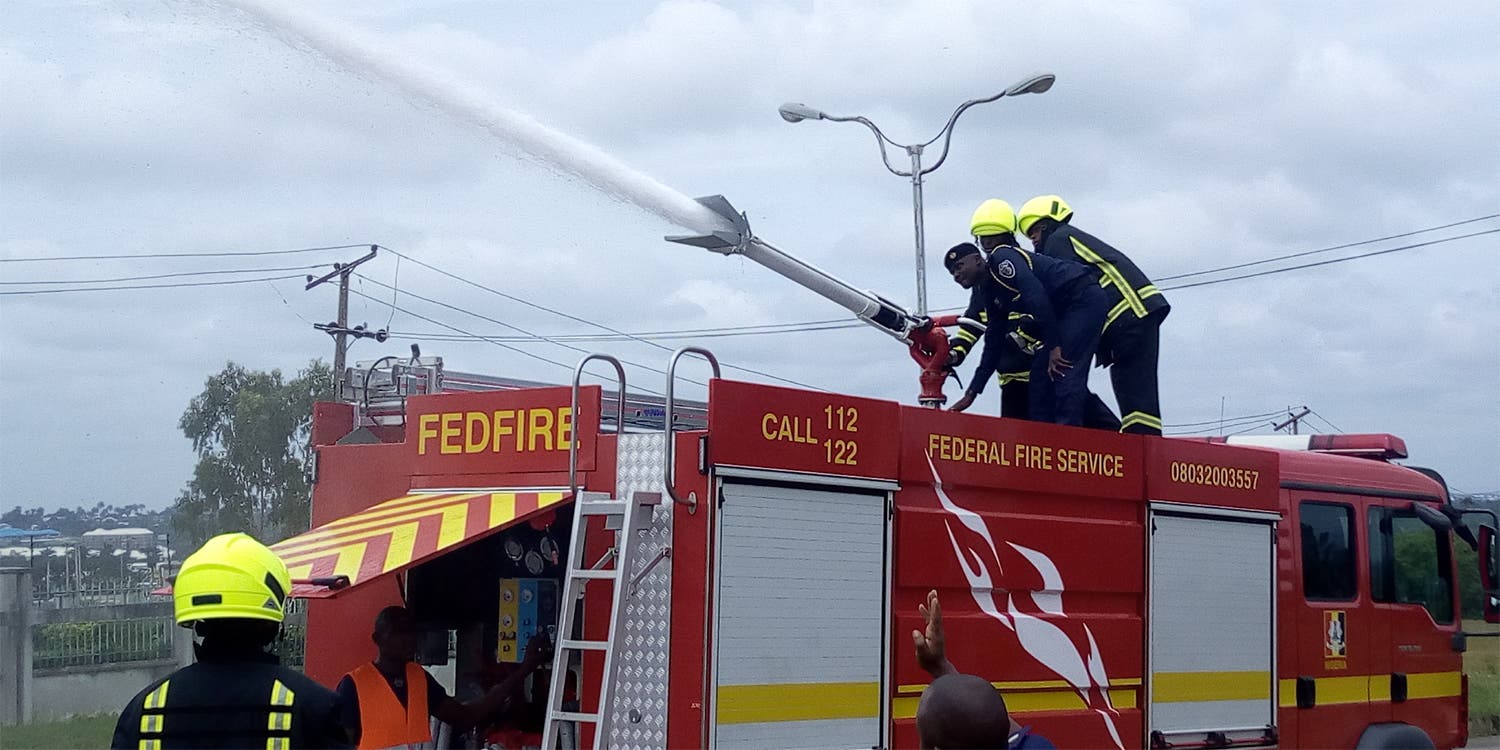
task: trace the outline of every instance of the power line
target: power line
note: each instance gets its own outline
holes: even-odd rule
[[[282,255],[369,247],[368,243],[346,245],[310,247],[282,250],[264,251],[200,252],[102,255],[82,256],[31,257],[15,258],[0,258],[0,263],[13,263],[92,260],[124,260],[178,258],[251,257]]]
[[[247,279],[195,282],[188,282],[107,287],[90,287],[36,290],[0,291],[0,296],[54,294],[78,292],[93,292],[150,289],[219,286],[255,283],[266,281],[278,281],[290,279],[301,279],[302,275],[284,275],[282,276],[262,277]]]
[[[700,333],[688,332],[675,333],[661,332],[642,337],[631,336],[630,340],[639,340],[643,343],[665,340],[727,338],[760,335],[773,335],[843,329],[851,327],[846,325],[824,325],[801,328],[781,330],[755,331],[707,332]],[[564,334],[546,336],[547,340],[555,342],[606,342],[627,340],[619,336],[610,334]],[[421,331],[390,331],[391,337],[441,339],[446,338],[461,338],[448,334],[437,334]],[[519,337],[499,336],[498,339],[532,340],[532,337]],[[736,369],[746,369],[728,365],[724,366]]]
[[[1185,284],[1161,287],[1164,292],[1211,285],[1328,265],[1441,244],[1500,232],[1500,228],[1475,232],[1338,258],[1229,277]],[[1219,267],[1191,273],[1162,277],[1162,281],[1222,272],[1259,264],[1351,247],[1468,224],[1500,217],[1500,214],[1491,214],[1461,221],[1374,239],[1323,248],[1252,262]],[[835,325],[815,330],[829,330],[835,328],[855,328],[863,324],[855,322],[846,322],[841,325]],[[939,309],[934,312],[954,312],[964,308],[955,307]],[[781,328],[778,332],[802,330],[790,327],[798,324],[785,324],[788,328]],[[818,325],[827,321],[810,321],[799,325]]]
[[[1496,218],[1500,218],[1500,214],[1491,214],[1460,221],[1377,238],[1342,244],[1269,258],[1212,269],[1162,277],[1157,281],[1168,281],[1254,266],[1284,260],[1366,245],[1469,224]]]
[[[406,308],[396,307],[398,311],[441,326],[473,338],[481,340],[511,350],[524,353],[536,359],[553,364],[559,365],[571,370],[571,366],[527,352],[520,348],[491,337],[480,336],[434,319],[416,315]],[[407,291],[406,296],[526,333],[524,330],[489,317]],[[663,370],[621,358],[621,363],[664,374]],[[355,289],[350,289],[351,293],[371,301],[383,304],[389,304],[384,301]],[[585,354],[591,353],[587,350],[564,344],[557,344],[565,348]],[[687,381],[706,388],[706,383],[683,377]],[[542,337],[536,337],[532,340],[543,343],[553,343]],[[657,395],[664,395],[656,390],[640,388],[642,390]],[[382,284],[366,277],[366,279],[378,285]]]
[[[1310,413],[1338,433],[1344,433],[1345,431],[1340,428],[1315,410],[1310,410]]]
[[[1262,426],[1259,422],[1256,424],[1251,426],[1234,432],[1227,433],[1225,437],[1233,436],[1243,434],[1258,429]],[[1272,424],[1267,422],[1264,424]]]
[[[852,329],[863,327],[863,323],[841,319],[833,319],[771,324],[630,333],[622,332],[569,315],[558,313],[567,317],[611,332],[616,336],[655,345],[650,339],[693,338],[710,338],[740,335],[765,335]],[[1229,277],[1173,286],[1162,286],[1163,291],[1181,290],[1327,265],[1441,244],[1499,232],[1500,229],[1492,229],[1339,258]],[[1226,271],[1257,263],[1239,264],[1163,278],[1182,278]],[[435,270],[477,287],[526,304],[530,303],[440,270]],[[1297,257],[1334,249],[1366,244],[1380,240],[1369,240],[1290,255],[1282,258]],[[566,334],[555,338],[559,340],[579,340],[602,341],[618,339],[596,334],[591,338],[564,338],[588,334]],[[1441,226],[1448,227],[1493,218],[1499,214]],[[932,312],[943,313],[961,311],[963,307],[940,308]],[[1392,237],[1421,233],[1439,228],[1433,227]],[[545,311],[556,312],[539,305],[534,306]]]
[[[50,280],[30,281],[0,281],[0,285],[51,285],[74,284],[98,284],[127,282],[174,278],[251,273],[264,273],[313,269],[322,268],[321,264],[314,265],[279,267],[239,269],[209,270],[133,276],[93,279]]]
[[[1161,287],[1163,291],[1172,291],[1259,277],[1339,263],[1446,243],[1479,236],[1500,233],[1500,228],[1496,228],[1434,240],[1375,251],[1339,258],[1320,261],[1224,278],[1173,286]]]
[[[300,314],[292,305],[287,298],[279,291],[274,282],[268,282],[268,284],[289,310],[300,320],[305,324],[309,326],[316,325]]]
[[[536,360],[572,371],[575,367],[502,342],[496,341],[441,321],[420,314],[405,308],[397,307],[398,312],[453,331],[471,338],[486,342]],[[636,390],[659,396],[665,395],[650,388],[638,387]],[[351,290],[352,293],[373,301],[384,302],[356,290]]]
[[[650,338],[707,338],[740,335],[762,335],[852,329],[865,325],[857,322],[807,321],[798,323],[778,324],[768,324],[758,327],[747,326],[732,328],[703,328],[691,333],[653,332],[644,335],[615,332],[620,336],[651,343]],[[1344,257],[1229,277],[1173,286],[1163,286],[1162,291],[1173,291],[1217,284],[1327,265],[1441,244],[1491,234],[1500,233],[1500,229],[1486,230]],[[956,307],[934,310],[939,313],[957,311],[963,308]],[[773,325],[780,325],[774,330],[741,330],[747,328],[765,328]],[[589,340],[614,340],[603,336],[597,336]],[[1202,273],[1216,272],[1225,269],[1211,269]]]
[[[1166,429],[1163,434],[1170,436],[1200,436],[1212,434],[1216,432],[1222,434],[1224,430],[1232,430],[1236,428],[1249,426],[1256,427],[1271,424],[1270,420],[1262,419],[1251,419],[1232,423],[1228,422],[1221,426],[1215,425],[1198,428],[1176,429]]]
[[[1176,428],[1200,426],[1216,426],[1222,423],[1237,422],[1253,418],[1267,418],[1281,414],[1284,410],[1274,410],[1269,412],[1229,417],[1201,421],[1167,424],[1166,427],[1171,428]]]
[[[619,331],[600,323],[545,306],[501,291],[455,274],[397,251],[385,248],[399,258],[403,258],[411,262],[447,277],[509,300],[555,315],[583,324],[606,330],[613,334],[630,337],[630,334]]]
[[[392,288],[392,298],[390,314],[385,328],[388,330],[394,319],[395,311],[395,305],[399,298],[399,275],[402,256],[397,253]]]
[[[1270,424],[1269,420],[1263,417],[1255,417],[1232,421],[1227,421],[1222,425],[1216,424],[1193,428],[1168,428],[1165,433],[1173,435],[1196,435],[1201,434],[1210,429],[1230,429],[1247,426],[1257,427],[1263,424]]]
[[[588,350],[565,343],[561,343],[506,322],[447,303],[407,291],[406,296],[490,322],[518,332],[538,342],[552,344],[584,354],[590,354]],[[622,358],[620,362],[663,375],[667,374],[666,370]],[[393,290],[391,286],[359,274],[358,278],[378,286]],[[706,387],[706,383],[688,378],[684,378],[687,382]],[[359,296],[384,304],[384,302],[361,292]]]
[[[672,351],[669,347],[633,335],[594,321],[574,315],[512,295],[457,275],[395,250],[384,248],[400,259],[404,259],[442,275],[506,299],[555,315],[606,331],[611,334],[644,343],[664,351]],[[722,363],[725,368],[760,376],[810,390],[824,390],[814,386],[751,368],[726,363]]]
[[[1254,430],[1273,425],[1271,421],[1263,419],[1257,419],[1233,424],[1225,424],[1224,429],[1242,428],[1224,434],[1219,437],[1225,437],[1242,434]],[[1189,431],[1165,431],[1165,435],[1173,437],[1207,437],[1202,431],[1191,430]]]

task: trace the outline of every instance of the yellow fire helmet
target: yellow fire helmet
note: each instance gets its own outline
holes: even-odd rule
[[[1004,200],[994,199],[987,199],[975,211],[971,219],[971,230],[970,234],[977,237],[1001,234],[1013,234],[1016,230],[1016,215],[1011,205]]]
[[[1041,195],[1033,198],[1025,202],[1017,214],[1019,228],[1022,233],[1028,233],[1033,224],[1041,218],[1049,218],[1061,222],[1071,216],[1073,212],[1070,206],[1060,197],[1056,195]]]
[[[175,623],[189,628],[194,622],[213,619],[255,619],[282,622],[291,582],[286,564],[269,548],[245,533],[229,533],[213,537],[184,561],[173,585]]]

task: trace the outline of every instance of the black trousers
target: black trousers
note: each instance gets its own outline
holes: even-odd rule
[[[1034,357],[1029,387],[1030,394],[1030,415],[1033,420],[1066,425],[1083,426],[1092,394],[1088,388],[1089,367],[1101,342],[1101,331],[1108,308],[1107,298],[1099,287],[1090,284],[1079,287],[1073,294],[1063,300],[1054,299],[1053,303],[1057,308],[1058,340],[1055,345],[1060,346],[1064,358],[1078,365],[1068,369],[1060,378],[1052,379],[1048,372],[1049,352],[1047,348],[1038,351]]]
[[[1121,431],[1121,421],[1098,395],[1090,391],[1085,408],[1084,426],[1088,428],[1105,430],[1113,432]]]
[[[1025,380],[1014,380],[1001,386],[1001,416],[1009,418],[1029,419],[1029,383]],[[1083,426],[1090,428],[1116,432],[1121,431],[1121,421],[1098,395],[1090,391],[1085,409]]]
[[[1006,418],[1029,419],[1029,384],[1027,380],[1013,380],[1001,385],[1001,416]]]
[[[1152,314],[1143,320],[1135,318],[1118,320],[1105,331],[1100,346],[1101,352],[1107,352],[1111,361],[1110,377],[1121,415],[1121,432],[1154,435],[1162,435],[1162,423],[1158,385],[1158,369],[1160,326],[1165,314]]]

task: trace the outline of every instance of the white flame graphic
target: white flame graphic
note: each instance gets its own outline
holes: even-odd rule
[[[1082,624],[1089,645],[1086,657],[1062,627],[1016,608],[1016,596],[1029,596],[1037,610],[1047,614],[1066,618],[1062,603],[1064,583],[1055,563],[1043,552],[1006,542],[1040,572],[1043,582],[1042,591],[1022,592],[996,591],[989,568],[979,553],[959,543],[949,520],[944,520],[955,554],[970,585],[970,592],[980,610],[1015,632],[1022,648],[1044,666],[1069,684],[1089,708],[1100,715],[1117,748],[1124,749],[1114,721],[1118,713],[1109,700],[1109,682],[1102,657],[1090,629]],[[954,503],[944,490],[931,456],[927,459],[933,475],[935,492],[942,507],[964,526],[985,540],[997,575],[1001,569],[998,551],[987,526],[979,515]],[[1004,611],[997,603],[997,597],[1003,597]]]

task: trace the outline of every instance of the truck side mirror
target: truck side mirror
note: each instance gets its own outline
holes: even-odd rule
[[[1500,623],[1500,547],[1496,543],[1496,528],[1488,525],[1480,526],[1479,535],[1478,562],[1480,569],[1481,588],[1484,599],[1483,615],[1486,623]]]
[[[1423,503],[1411,502],[1409,508],[1421,521],[1439,533],[1445,534],[1451,531],[1453,527],[1453,522],[1447,515]]]

